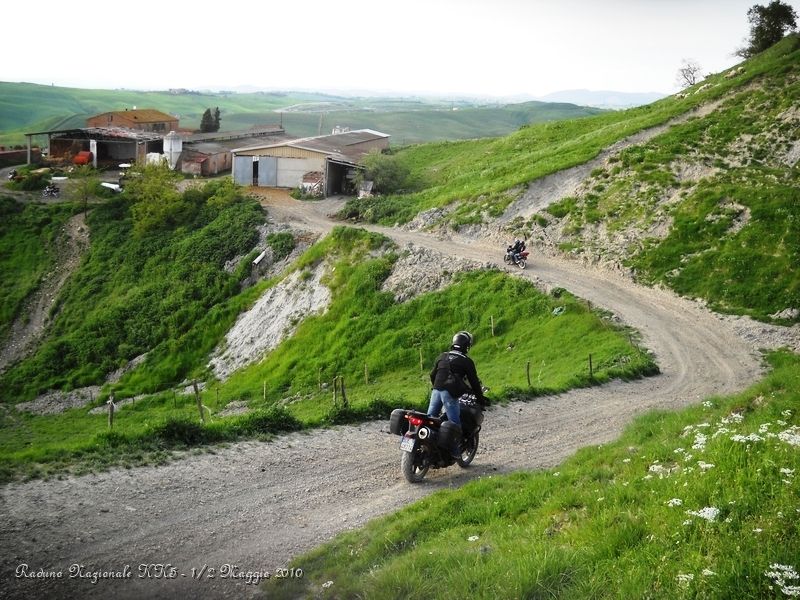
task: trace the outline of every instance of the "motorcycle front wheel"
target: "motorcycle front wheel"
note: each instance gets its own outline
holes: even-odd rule
[[[423,444],[416,447],[413,452],[407,452],[403,451],[401,457],[401,470],[406,480],[410,483],[416,483],[421,482],[429,470],[430,464],[430,450]]]
[[[479,440],[479,433],[474,433],[466,442],[462,450],[461,456],[455,460],[461,468],[467,467],[473,460],[477,451]]]
[[[517,266],[521,269],[525,269],[526,265],[526,259],[520,259],[517,264]]]

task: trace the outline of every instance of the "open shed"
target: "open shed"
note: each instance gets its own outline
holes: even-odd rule
[[[251,186],[295,188],[302,186],[306,175],[313,172],[323,173],[323,189],[326,196],[345,193],[354,193],[352,182],[355,171],[362,167],[360,162],[368,152],[388,148],[390,135],[367,129],[301,139],[271,144],[233,149],[233,178],[238,185]]]

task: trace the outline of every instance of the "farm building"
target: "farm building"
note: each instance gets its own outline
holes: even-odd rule
[[[310,173],[322,173],[322,189],[325,196],[354,191],[350,187],[353,176],[364,156],[371,151],[387,149],[390,135],[367,129],[287,141],[274,144],[238,148],[233,150],[233,178],[238,185],[251,186],[297,188],[309,183]]]
[[[194,134],[184,138],[178,168],[182,173],[199,176],[212,176],[232,169],[232,157],[231,150],[243,145],[274,144],[288,139],[282,127],[275,125],[267,125],[252,128],[248,130],[200,134]]]
[[[88,128],[96,127],[101,128],[121,128],[166,134],[170,131],[178,131],[179,118],[154,109],[128,109],[121,111],[112,111],[93,116],[87,119],[86,124]]]

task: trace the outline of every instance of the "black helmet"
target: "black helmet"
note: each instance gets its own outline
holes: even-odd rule
[[[468,351],[473,343],[473,335],[466,331],[460,331],[454,335],[452,342],[452,346],[457,349],[465,353]]]

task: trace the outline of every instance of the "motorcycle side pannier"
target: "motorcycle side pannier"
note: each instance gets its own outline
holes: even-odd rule
[[[405,416],[407,412],[405,409],[396,409],[391,412],[389,428],[391,434],[398,435],[403,435],[409,430],[409,423]]]
[[[459,439],[461,435],[461,427],[458,426],[449,421],[443,421],[439,431],[439,438],[437,444],[439,447],[448,449],[453,447]]]

